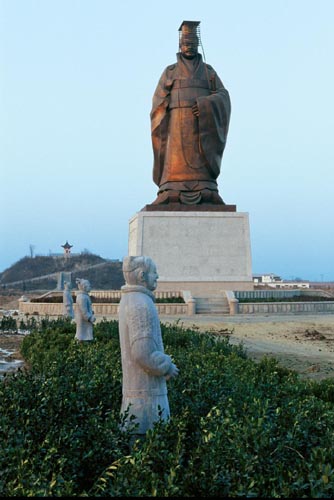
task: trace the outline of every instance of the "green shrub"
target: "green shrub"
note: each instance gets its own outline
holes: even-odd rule
[[[155,302],[158,303],[185,303],[183,297],[175,296],[171,296],[173,297],[157,298],[156,297]]]
[[[3,316],[0,321],[0,331],[6,333],[17,333],[17,325],[16,321],[13,317],[9,316]]]
[[[319,383],[303,380],[294,372],[280,367],[274,359],[265,358],[257,364],[247,358],[242,346],[232,346],[226,338],[214,333],[202,333],[176,325],[161,325],[165,349],[171,355],[180,369],[180,375],[168,383],[172,419],[166,424],[159,421],[143,440],[138,440],[130,447],[130,434],[119,431],[122,376],[117,322],[104,320],[94,326],[94,342],[78,344],[74,339],[75,325],[65,320],[39,320],[33,332],[23,339],[22,352],[32,368],[6,377],[0,385],[1,408],[0,413],[0,496],[162,496],[272,497],[334,497],[334,453],[332,445],[334,434],[334,380],[328,379]]]

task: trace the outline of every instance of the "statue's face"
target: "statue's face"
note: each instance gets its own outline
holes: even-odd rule
[[[159,277],[157,272],[156,267],[154,263],[152,263],[148,272],[145,273],[145,284],[148,289],[152,291],[156,289],[157,285],[157,280]]]
[[[186,58],[188,59],[192,59],[197,55],[198,51],[198,45],[196,41],[184,38],[181,42],[181,47],[180,47],[182,55]]]
[[[85,280],[87,281],[84,281],[83,285],[83,289],[85,292],[89,292],[91,290],[91,286],[89,281]]]

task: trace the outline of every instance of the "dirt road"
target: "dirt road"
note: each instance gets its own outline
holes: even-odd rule
[[[190,317],[183,317],[177,323],[186,327],[194,327],[202,331],[210,331],[221,332],[223,336],[231,332],[229,336],[231,344],[243,344],[249,356],[255,360],[259,360],[265,355],[274,357],[285,367],[298,371],[302,376],[318,380],[334,376],[334,314],[298,315],[243,315],[231,316],[197,315]],[[161,317],[161,321],[165,323],[173,323],[169,317]]]

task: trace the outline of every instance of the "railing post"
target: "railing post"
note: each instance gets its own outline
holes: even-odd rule
[[[189,316],[197,314],[196,313],[196,301],[192,296],[187,302],[188,310],[188,314]]]
[[[238,300],[234,298],[235,299],[231,298],[229,302],[230,310],[230,315],[234,315],[239,313],[239,302]]]

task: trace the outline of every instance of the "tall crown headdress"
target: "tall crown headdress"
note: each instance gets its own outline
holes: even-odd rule
[[[179,46],[181,46],[182,41],[185,40],[192,42],[197,44],[197,46],[201,44],[200,33],[200,29],[199,27],[200,21],[183,21],[179,28]]]

